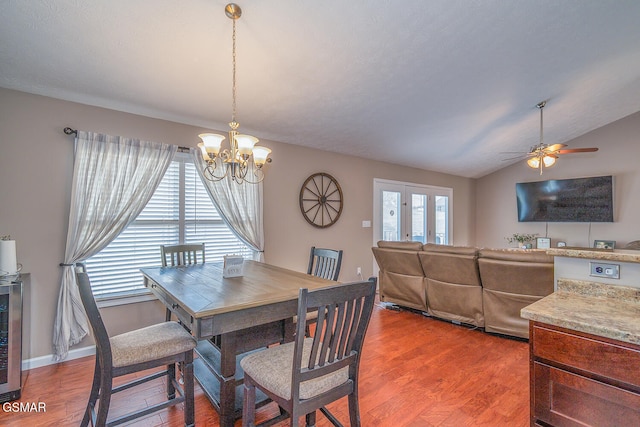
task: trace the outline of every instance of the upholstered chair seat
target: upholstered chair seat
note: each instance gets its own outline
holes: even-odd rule
[[[274,347],[267,350],[251,354],[243,358],[241,362],[244,372],[249,374],[255,381],[282,398],[287,400],[291,399],[294,342]],[[341,385],[349,380],[348,366],[327,375],[300,383],[300,399],[310,399]],[[308,360],[311,354],[313,339],[308,337],[304,340],[302,356],[303,360]]]
[[[194,349],[197,341],[180,325],[176,322],[165,322],[118,335],[110,337],[113,367],[121,367],[161,359],[189,351]]]

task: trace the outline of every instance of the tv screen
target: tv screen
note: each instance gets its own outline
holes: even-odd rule
[[[613,176],[602,176],[594,177],[521,183],[516,183],[518,222],[613,222]]]

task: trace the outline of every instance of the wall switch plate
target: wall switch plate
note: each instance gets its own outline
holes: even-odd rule
[[[616,279],[620,279],[620,265],[616,264],[603,263],[597,262],[590,262],[590,276],[607,278]]]

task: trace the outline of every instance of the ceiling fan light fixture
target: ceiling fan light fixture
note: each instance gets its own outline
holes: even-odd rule
[[[553,166],[556,162],[556,156],[549,155],[545,155],[542,159],[542,161],[545,167],[549,167]]]
[[[540,165],[540,161],[539,157],[532,157],[528,159],[527,158],[527,162],[528,166],[534,169],[538,169]]]

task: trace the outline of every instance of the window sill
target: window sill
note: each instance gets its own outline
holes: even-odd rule
[[[96,302],[98,307],[100,308],[116,306],[151,301],[158,299],[149,291],[144,291],[146,292],[133,294],[117,296],[110,296],[96,297]]]

